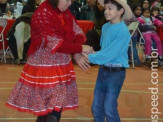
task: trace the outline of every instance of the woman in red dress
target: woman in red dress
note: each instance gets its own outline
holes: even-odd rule
[[[81,68],[85,70],[89,67],[88,61],[81,55],[81,52],[90,52],[91,48],[83,44],[85,40],[85,35],[79,27],[74,17],[67,8],[71,5],[71,0],[46,0],[37,9],[32,17],[31,24],[31,44],[28,51],[29,56],[17,84],[12,91],[6,104],[8,106],[16,109],[19,111],[29,112],[34,114],[38,116],[36,122],[59,122],[61,115],[61,111],[68,109],[73,109],[78,107],[78,97],[77,88],[74,69],[72,63],[70,54],[74,54],[74,57]]]

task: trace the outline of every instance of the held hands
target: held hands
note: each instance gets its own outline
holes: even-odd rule
[[[87,71],[90,67],[90,65],[88,59],[84,57],[81,53],[76,53],[75,55],[74,53],[74,58],[76,62],[82,70]]]
[[[87,45],[82,45],[82,51],[83,52],[74,54],[74,58],[76,62],[82,70],[87,71],[90,67],[90,63],[88,59],[88,54],[91,53],[95,53],[95,52],[92,47],[91,47]]]
[[[82,53],[87,53],[88,54],[93,52],[91,51],[93,51],[91,47],[87,45],[82,45]]]
[[[88,60],[88,54],[91,53],[95,53],[95,52],[92,47],[91,47],[87,45],[82,45],[83,49],[81,54]]]

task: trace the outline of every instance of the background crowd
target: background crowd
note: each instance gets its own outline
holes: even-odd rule
[[[163,20],[163,0],[127,0],[127,1],[133,12],[133,16],[131,20],[127,21],[125,21],[127,25],[129,25],[133,22],[139,22],[139,28],[144,38],[144,45],[145,49],[143,50],[145,55],[145,62],[148,66],[152,60],[150,55],[151,53],[151,48],[152,46],[157,49],[158,49],[158,55],[159,65],[162,66],[163,64],[163,56],[162,58],[163,52],[162,47],[162,43],[157,33],[157,28],[158,26],[162,26]],[[72,3],[69,9],[73,15],[74,15],[77,20],[88,20],[93,21],[95,25],[94,29],[89,31],[86,33],[87,39],[87,44],[92,45],[96,51],[100,49],[99,44],[101,33],[101,29],[103,24],[107,22],[105,19],[104,14],[104,8],[99,4],[98,0],[72,0]],[[23,13],[34,12],[41,3],[44,0],[0,0],[0,16],[6,16],[6,15],[13,18],[18,18],[22,16],[24,17]],[[139,57],[137,45],[139,42],[140,35],[136,31],[132,38],[133,42],[133,44],[134,62],[136,66],[141,66],[143,61],[140,60]],[[18,58],[16,49],[11,52],[15,53],[14,56],[16,60]],[[25,55],[26,51],[28,50],[28,46],[26,46],[25,49],[24,55]],[[10,37],[13,41],[13,34],[11,37],[9,34],[9,39]],[[129,48],[129,58],[131,58],[130,53],[131,55],[130,50]],[[24,56],[22,60],[24,60],[25,56]],[[13,26],[16,28],[16,25]],[[13,49],[12,47],[9,48]],[[28,24],[30,23],[29,21]]]

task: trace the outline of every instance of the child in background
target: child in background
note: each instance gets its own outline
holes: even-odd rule
[[[141,24],[143,26],[147,25],[152,26],[155,28],[154,30],[149,30],[142,32],[143,36],[145,40],[145,48],[146,60],[147,62],[151,62],[151,54],[152,40],[155,41],[157,50],[158,52],[158,60],[161,62],[163,62],[162,51],[162,46],[161,41],[156,31],[156,25],[157,26],[162,25],[162,22],[155,18],[150,16],[150,10],[148,9],[144,9],[144,10],[141,17],[138,18],[138,20]]]
[[[130,19],[132,15],[132,12],[130,8],[127,4],[126,0],[101,0],[100,3],[104,6],[105,10],[104,14],[106,19],[106,20],[110,21],[103,25],[100,43],[101,48],[99,51],[89,54],[88,55],[84,53],[83,55],[88,58],[89,62],[100,65],[99,71],[98,75],[94,92],[94,98],[92,106],[92,110],[95,122],[105,122],[105,118],[107,122],[120,122],[120,118],[117,110],[118,104],[117,100],[123,84],[125,77],[126,71],[125,69],[129,67],[128,60],[128,53],[127,55],[130,40],[131,40],[130,32],[129,32],[128,28],[122,19]]]
[[[160,7],[160,15],[162,15],[163,17],[163,2]]]
[[[137,16],[137,18],[141,16],[142,12],[142,8],[140,4],[135,4],[133,7],[133,12],[135,16],[136,18]]]
[[[141,66],[141,64],[140,60],[138,56],[138,52],[136,46],[138,38],[138,31],[136,30],[134,34],[132,36],[132,41],[133,53],[133,57],[135,66]],[[137,22],[137,19],[134,14],[133,14],[131,18],[132,19],[124,20],[124,21],[128,27],[132,22]],[[128,54],[129,58],[130,62],[132,57],[131,54],[131,47],[129,46]]]
[[[163,21],[163,17],[160,13],[160,9],[157,7],[153,7],[151,10],[151,15],[155,18],[156,18],[161,21]]]
[[[161,0],[156,0],[152,3],[151,8],[152,9],[153,7],[157,7],[160,8],[161,2],[160,4]]]

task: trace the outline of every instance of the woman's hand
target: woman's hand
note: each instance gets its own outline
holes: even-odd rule
[[[76,62],[82,70],[87,71],[90,67],[90,65],[88,59],[84,57],[81,53],[76,53],[75,55],[74,53],[74,58]]]

